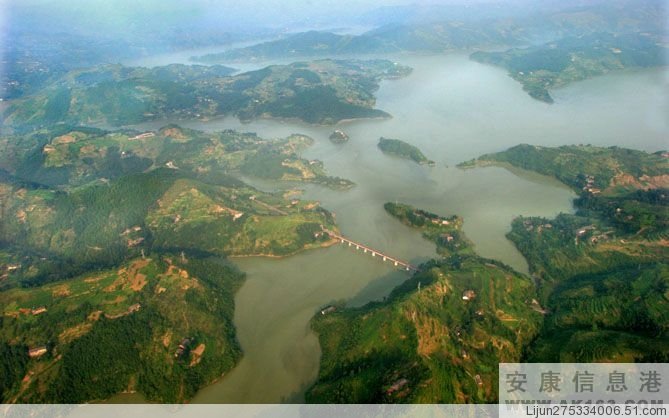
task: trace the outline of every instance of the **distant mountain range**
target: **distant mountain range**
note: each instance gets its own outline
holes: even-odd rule
[[[389,25],[358,35],[341,35],[329,32],[313,31],[298,33],[279,40],[270,41],[243,48],[233,49],[225,52],[193,57],[193,61],[207,63],[228,62],[296,57],[331,56],[377,53],[391,53],[407,51],[438,52],[455,49],[464,49],[478,47],[482,45],[511,44],[517,42],[517,37],[496,28],[484,29],[465,24],[450,22],[419,25]]]
[[[360,35],[340,34],[322,31],[310,31],[293,34],[280,39],[218,53],[193,57],[194,62],[219,63],[241,61],[274,59],[279,58],[350,55],[401,52],[434,52],[528,45],[547,42],[571,36],[581,36],[599,32],[627,33],[638,32],[666,33],[665,23],[663,19],[665,7],[661,2],[652,0],[635,3],[635,7],[620,9],[614,3],[587,5],[566,9],[549,8],[537,13],[531,8],[523,14],[513,17],[476,13],[477,18],[465,16],[462,12],[452,16],[439,12],[440,8],[436,8],[432,20],[422,12],[409,12],[405,19],[387,17],[384,19],[397,22],[383,25]],[[391,8],[398,13],[402,9]],[[385,12],[393,14],[390,9]]]

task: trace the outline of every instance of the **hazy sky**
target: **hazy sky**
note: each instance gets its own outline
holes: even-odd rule
[[[325,21],[331,16],[333,21],[355,16],[384,6],[407,5],[421,6],[439,4],[443,5],[489,3],[494,0],[293,0],[0,0],[0,4],[5,15],[14,22],[34,21],[39,20],[38,24],[43,30],[45,24],[53,26],[76,24],[85,27],[97,27],[101,30],[116,30],[126,25],[140,25],[148,29],[153,27],[157,29],[163,24],[185,24],[189,22],[207,25],[227,25],[236,29],[245,25],[256,25],[280,27],[312,20]]]

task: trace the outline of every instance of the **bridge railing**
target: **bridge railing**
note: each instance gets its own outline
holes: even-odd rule
[[[341,243],[347,243],[351,246],[356,246],[356,249],[363,249],[365,253],[369,251],[373,257],[377,256],[377,255],[385,261],[391,261],[397,266],[399,265],[405,268],[406,271],[420,271],[417,267],[412,265],[409,263],[388,255],[382,252],[370,247],[347,238],[341,235],[327,229],[321,225],[323,232],[327,234],[333,238],[341,241]]]

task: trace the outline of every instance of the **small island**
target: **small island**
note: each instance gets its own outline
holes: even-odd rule
[[[434,166],[434,161],[428,159],[417,147],[398,139],[392,139],[381,137],[377,146],[385,153],[412,160],[420,164],[426,164],[430,166]]]
[[[349,141],[349,137],[346,133],[341,130],[337,129],[329,136],[329,138],[333,143],[337,144],[341,144]]]

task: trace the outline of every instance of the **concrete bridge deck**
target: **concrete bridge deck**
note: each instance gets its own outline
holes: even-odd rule
[[[418,272],[419,268],[407,262],[391,256],[360,243],[347,238],[323,227],[322,226],[323,232],[327,234],[334,239],[339,240],[343,244],[348,244],[349,247],[354,247],[358,250],[362,250],[365,253],[370,253],[372,257],[378,257],[385,261],[393,262],[395,266],[400,267],[407,271]]]

